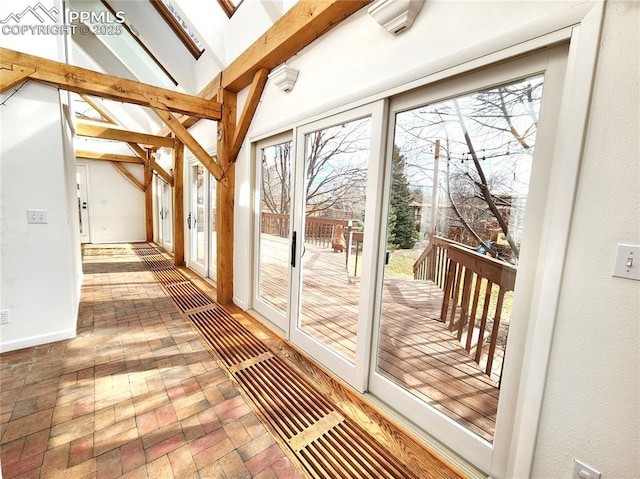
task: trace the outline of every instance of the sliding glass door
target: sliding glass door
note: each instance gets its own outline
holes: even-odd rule
[[[497,435],[498,406],[513,410],[515,404],[500,404],[508,335],[512,329],[526,330],[525,320],[511,314],[517,301],[530,295],[530,283],[520,282],[522,290],[514,291],[520,263],[532,261],[521,252],[530,232],[525,229],[525,217],[543,214],[543,197],[529,194],[535,182],[539,192],[550,170],[549,158],[536,154],[543,95],[548,88],[545,72],[549,56],[542,54],[517,62],[394,98],[391,103],[386,187],[381,246],[388,252],[388,261],[381,265],[376,303],[378,312],[368,389],[484,470],[490,470]]]
[[[291,207],[292,147],[291,134],[287,133],[259,143],[257,147],[256,170],[256,187],[255,222],[256,240],[254,244],[254,263],[253,308],[280,329],[287,331],[289,304],[289,284]]]
[[[362,382],[357,375],[358,366],[364,357],[365,349],[363,332],[371,312],[367,299],[372,262],[367,261],[373,251],[376,196],[366,194],[378,188],[381,147],[378,138],[371,133],[382,125],[383,102],[344,113],[300,128],[297,134],[297,159],[293,231],[291,237],[291,254],[292,300],[290,330],[292,340],[338,375],[356,387],[362,388]]]
[[[254,309],[275,323],[294,344],[357,390],[371,394],[484,471],[504,470],[504,461],[494,470],[494,461],[501,461],[509,448],[523,357],[522,345],[526,344],[540,236],[548,199],[546,186],[551,179],[558,104],[567,59],[565,46],[430,85],[297,127],[293,134],[257,144],[256,244],[254,254]],[[503,370],[517,371],[503,382]]]

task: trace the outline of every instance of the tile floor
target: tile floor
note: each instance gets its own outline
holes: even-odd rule
[[[0,355],[0,458],[3,478],[154,478],[288,479],[301,477],[222,371],[132,249],[104,246],[85,248],[84,268],[85,272],[78,322],[78,336],[73,339],[7,353]]]

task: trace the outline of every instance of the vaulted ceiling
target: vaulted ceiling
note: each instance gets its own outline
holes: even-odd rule
[[[113,34],[114,25],[107,22],[97,25],[89,19],[78,21],[89,27],[73,34],[70,62],[75,65],[158,86],[196,95],[220,72],[267,30],[294,4],[297,0],[207,0],[68,0],[67,8],[78,12],[89,11],[104,14],[104,18],[125,18],[118,34]],[[140,131],[157,132],[163,126],[157,117],[140,109],[105,100],[93,99],[96,105],[122,126]],[[86,32],[105,32],[98,35]]]

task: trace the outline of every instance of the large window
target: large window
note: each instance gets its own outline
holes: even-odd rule
[[[510,323],[514,284],[522,239],[522,230],[542,94],[543,76],[536,76],[398,112],[395,116],[386,243],[390,259],[384,270],[381,325],[378,339],[377,372],[487,441],[493,441],[504,355]]]
[[[544,302],[537,277],[544,241],[550,237],[545,222],[550,202],[549,185],[560,188],[552,175],[559,103],[567,57],[566,45],[439,81],[297,127],[288,139],[257,144],[259,199],[256,203],[256,240],[259,246],[254,257],[254,292],[278,288],[278,303],[268,300],[284,319],[278,324],[291,341],[358,390],[371,394],[484,471],[504,475],[516,415],[527,334],[537,317],[533,316],[532,301]]]

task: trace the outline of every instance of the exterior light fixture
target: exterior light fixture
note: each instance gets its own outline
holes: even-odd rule
[[[289,67],[284,63],[277,67],[272,70],[268,76],[269,79],[273,81],[275,85],[283,91],[287,92],[292,90],[298,77],[299,71],[290,67]]]
[[[417,15],[423,7],[424,0],[375,0],[368,9],[368,13],[383,27],[395,36],[411,27]]]

